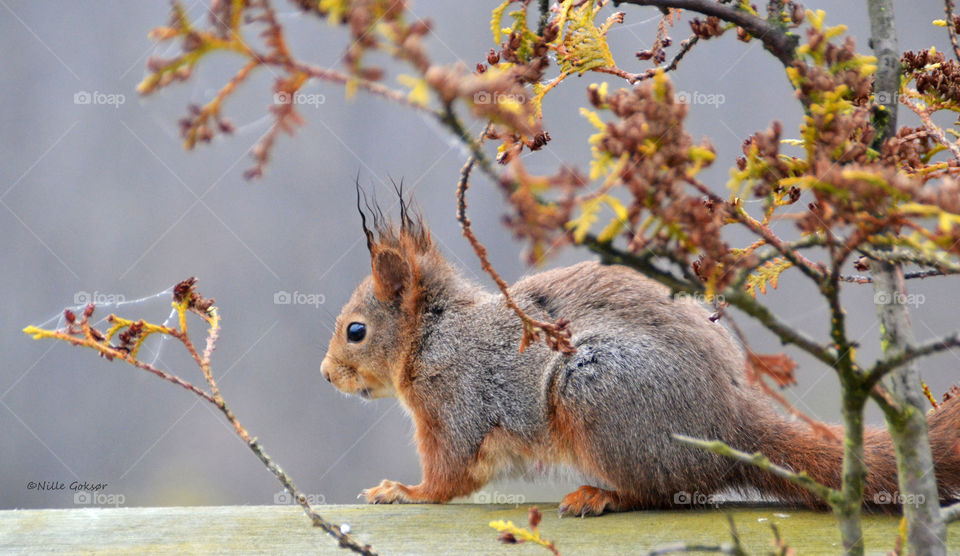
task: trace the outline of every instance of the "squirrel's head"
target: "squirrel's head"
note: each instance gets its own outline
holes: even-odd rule
[[[390,225],[376,206],[373,210],[374,232],[367,228],[365,213],[360,210],[364,233],[371,259],[371,274],[361,282],[337,317],[333,336],[321,366],[322,375],[342,392],[359,395],[367,399],[396,395],[396,381],[408,359],[408,354],[417,336],[417,329],[424,302],[424,275],[432,273],[429,268],[444,264],[420,218],[411,214],[401,195],[401,221],[398,227]]]

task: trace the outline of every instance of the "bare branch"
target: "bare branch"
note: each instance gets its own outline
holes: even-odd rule
[[[936,269],[927,269],[929,270],[918,271],[904,274],[903,280],[920,279],[931,277],[945,276],[960,273],[960,270],[951,271]],[[844,282],[860,284],[868,284],[874,281],[872,277],[863,275],[842,275],[838,278]]]
[[[805,472],[796,473],[786,468],[773,463],[760,452],[750,454],[733,448],[721,441],[706,441],[674,433],[673,438],[684,445],[706,450],[722,456],[750,464],[789,481],[807,490],[820,497],[833,508],[839,501],[840,492],[816,481]]]
[[[689,38],[681,42],[679,50],[668,64],[649,69],[641,73],[630,73],[618,68],[599,67],[592,70],[601,73],[606,73],[618,76],[626,80],[631,84],[635,84],[641,81],[654,77],[659,71],[668,72],[676,70],[680,62],[685,56],[699,40],[698,35],[691,35]]]
[[[523,335],[520,346],[521,353],[531,343],[537,341],[541,332],[545,335],[547,343],[553,349],[568,355],[576,352],[570,341],[571,335],[567,321],[561,319],[554,323],[539,321],[526,314],[516,303],[509,291],[509,286],[493,268],[488,258],[486,249],[472,232],[470,219],[466,215],[466,202],[465,195],[469,185],[469,177],[476,160],[472,155],[463,166],[457,189],[458,207],[457,218],[461,225],[463,233],[473,248],[483,268],[494,281],[504,296],[504,300],[507,306],[519,317],[523,324]]]
[[[726,302],[754,318],[779,337],[783,344],[794,344],[830,366],[835,366],[837,354],[832,348],[821,345],[794,327],[782,321],[766,307],[744,292],[739,290],[729,288],[721,292]],[[622,264],[635,268],[647,276],[669,287],[675,292],[684,292],[692,294],[704,293],[703,287],[696,283],[683,281],[672,274],[656,267],[649,257],[643,257],[622,251],[605,242],[600,242],[595,236],[587,235],[583,242],[590,250],[601,255],[603,262]]]
[[[945,19],[949,37],[955,57],[960,61],[960,46],[958,43],[955,27],[953,9],[953,0],[945,0],[945,11],[946,17]]]
[[[884,377],[888,373],[916,359],[950,349],[960,347],[960,330],[948,336],[929,341],[916,345],[909,345],[901,351],[885,359],[878,362],[868,371],[866,384],[871,387]]]
[[[788,33],[783,29],[745,11],[739,10],[735,6],[722,4],[713,0],[614,0],[615,7],[625,3],[643,6],[654,6],[662,9],[671,8],[686,9],[709,16],[714,16],[743,28],[746,32],[763,43],[765,48],[786,66],[790,65],[794,58],[798,38],[794,35]]]
[[[960,503],[957,503],[941,509],[941,516],[945,524],[948,524],[958,520],[960,520]]]

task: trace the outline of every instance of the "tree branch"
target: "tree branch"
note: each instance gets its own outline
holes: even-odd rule
[[[960,273],[960,271],[948,271],[937,269],[928,269],[926,270],[906,273],[902,276],[904,280],[919,279],[942,276]],[[842,275],[838,278],[844,282],[862,284],[873,283],[874,279],[870,276],[860,275]]]
[[[763,43],[765,48],[775,56],[785,66],[789,66],[794,59],[796,47],[798,43],[798,37],[763,19],[729,5],[725,5],[712,0],[614,0],[615,7],[625,3],[643,6],[654,6],[662,9],[671,8],[686,9],[709,16],[714,16],[743,28],[746,32]]]
[[[796,345],[831,367],[836,364],[837,354],[834,350],[819,344],[813,339],[783,322],[766,307],[744,292],[728,288],[721,293],[726,302],[754,318],[779,337],[782,343]],[[620,251],[607,242],[601,242],[594,236],[588,235],[583,242],[590,250],[600,255],[604,262],[621,264],[635,268],[647,276],[669,287],[675,292],[684,292],[694,294],[703,293],[703,288],[698,284],[683,281],[672,274],[656,267],[648,257],[643,257]]]
[[[960,347],[960,330],[948,336],[916,345],[908,345],[901,351],[875,364],[867,374],[867,385],[871,387],[884,377],[888,373],[916,359],[949,349]]]
[[[796,473],[786,468],[773,463],[760,452],[750,454],[733,448],[721,441],[709,441],[697,439],[683,435],[673,434],[673,438],[683,445],[703,449],[719,455],[753,465],[759,468],[789,481],[807,490],[820,497],[833,508],[839,501],[840,493],[836,490],[816,481],[805,472]]]
[[[941,258],[930,256],[911,250],[903,250],[891,249],[890,251],[884,250],[880,250],[867,246],[861,246],[856,249],[871,260],[885,261],[894,264],[908,263],[917,265],[931,267],[939,270],[945,274],[956,274],[960,273],[960,264],[945,258]]]
[[[945,19],[949,37],[956,59],[960,62],[960,46],[958,43],[954,22],[953,5],[953,0],[945,0],[945,11],[946,17]]]
[[[941,516],[945,524],[948,524],[958,520],[960,520],[960,503],[957,503],[941,509]]]
[[[521,354],[528,345],[538,340],[540,333],[544,333],[547,344],[553,349],[567,355],[574,354],[576,350],[571,343],[571,333],[568,322],[561,318],[555,323],[540,321],[529,316],[516,302],[510,293],[508,285],[492,266],[487,255],[487,250],[472,231],[471,222],[466,213],[467,206],[465,197],[471,172],[476,160],[476,156],[470,156],[462,169],[457,188],[457,198],[458,202],[457,219],[461,226],[463,234],[470,243],[484,270],[492,278],[504,297],[505,304],[518,316],[522,323],[523,333],[520,345]]]

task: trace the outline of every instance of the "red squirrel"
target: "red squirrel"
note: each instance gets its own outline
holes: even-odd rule
[[[535,319],[569,321],[575,353],[567,356],[538,342],[519,352],[520,323],[500,294],[492,294],[466,279],[442,257],[420,219],[406,212],[396,228],[376,217],[373,232],[363,223],[373,272],[359,284],[336,320],[335,331],[321,366],[322,375],[340,391],[369,399],[396,396],[412,418],[424,478],[412,487],[388,479],[360,494],[370,503],[441,503],[473,493],[495,478],[553,466],[573,468],[591,482],[562,498],[560,513],[583,516],[619,511],[689,506],[685,493],[708,495],[731,489],[740,492],[757,491],[784,503],[824,509],[822,500],[794,484],[752,466],[677,444],[671,434],[721,441],[747,453],[761,451],[775,463],[797,471],[807,471],[815,480],[837,488],[841,481],[842,445],[778,414],[767,397],[746,379],[744,351],[721,324],[711,321],[701,305],[674,299],[668,289],[628,267],[587,262],[528,276],[508,290],[518,305]],[[928,422],[941,499],[951,499],[960,492],[960,404],[952,399],[930,416]],[[864,502],[895,506],[898,483],[892,443],[885,429],[867,428],[864,452],[869,469]]]

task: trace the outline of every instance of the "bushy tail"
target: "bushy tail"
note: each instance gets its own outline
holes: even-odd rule
[[[839,426],[829,427],[839,441],[814,431],[806,424],[787,421],[771,414],[761,422],[764,429],[756,448],[769,457],[771,461],[795,471],[804,471],[819,482],[838,489],[841,483],[843,429]],[[940,499],[945,502],[957,500],[960,495],[960,399],[951,399],[942,405],[927,418],[935,471]],[[864,434],[864,453],[868,471],[864,500],[865,505],[883,511],[897,511],[902,503],[911,503],[901,496],[892,440],[886,429],[881,427],[868,427]],[[783,501],[796,503],[813,508],[826,508],[826,503],[808,491],[770,473],[756,470],[749,479],[749,483],[766,495],[773,496]]]

